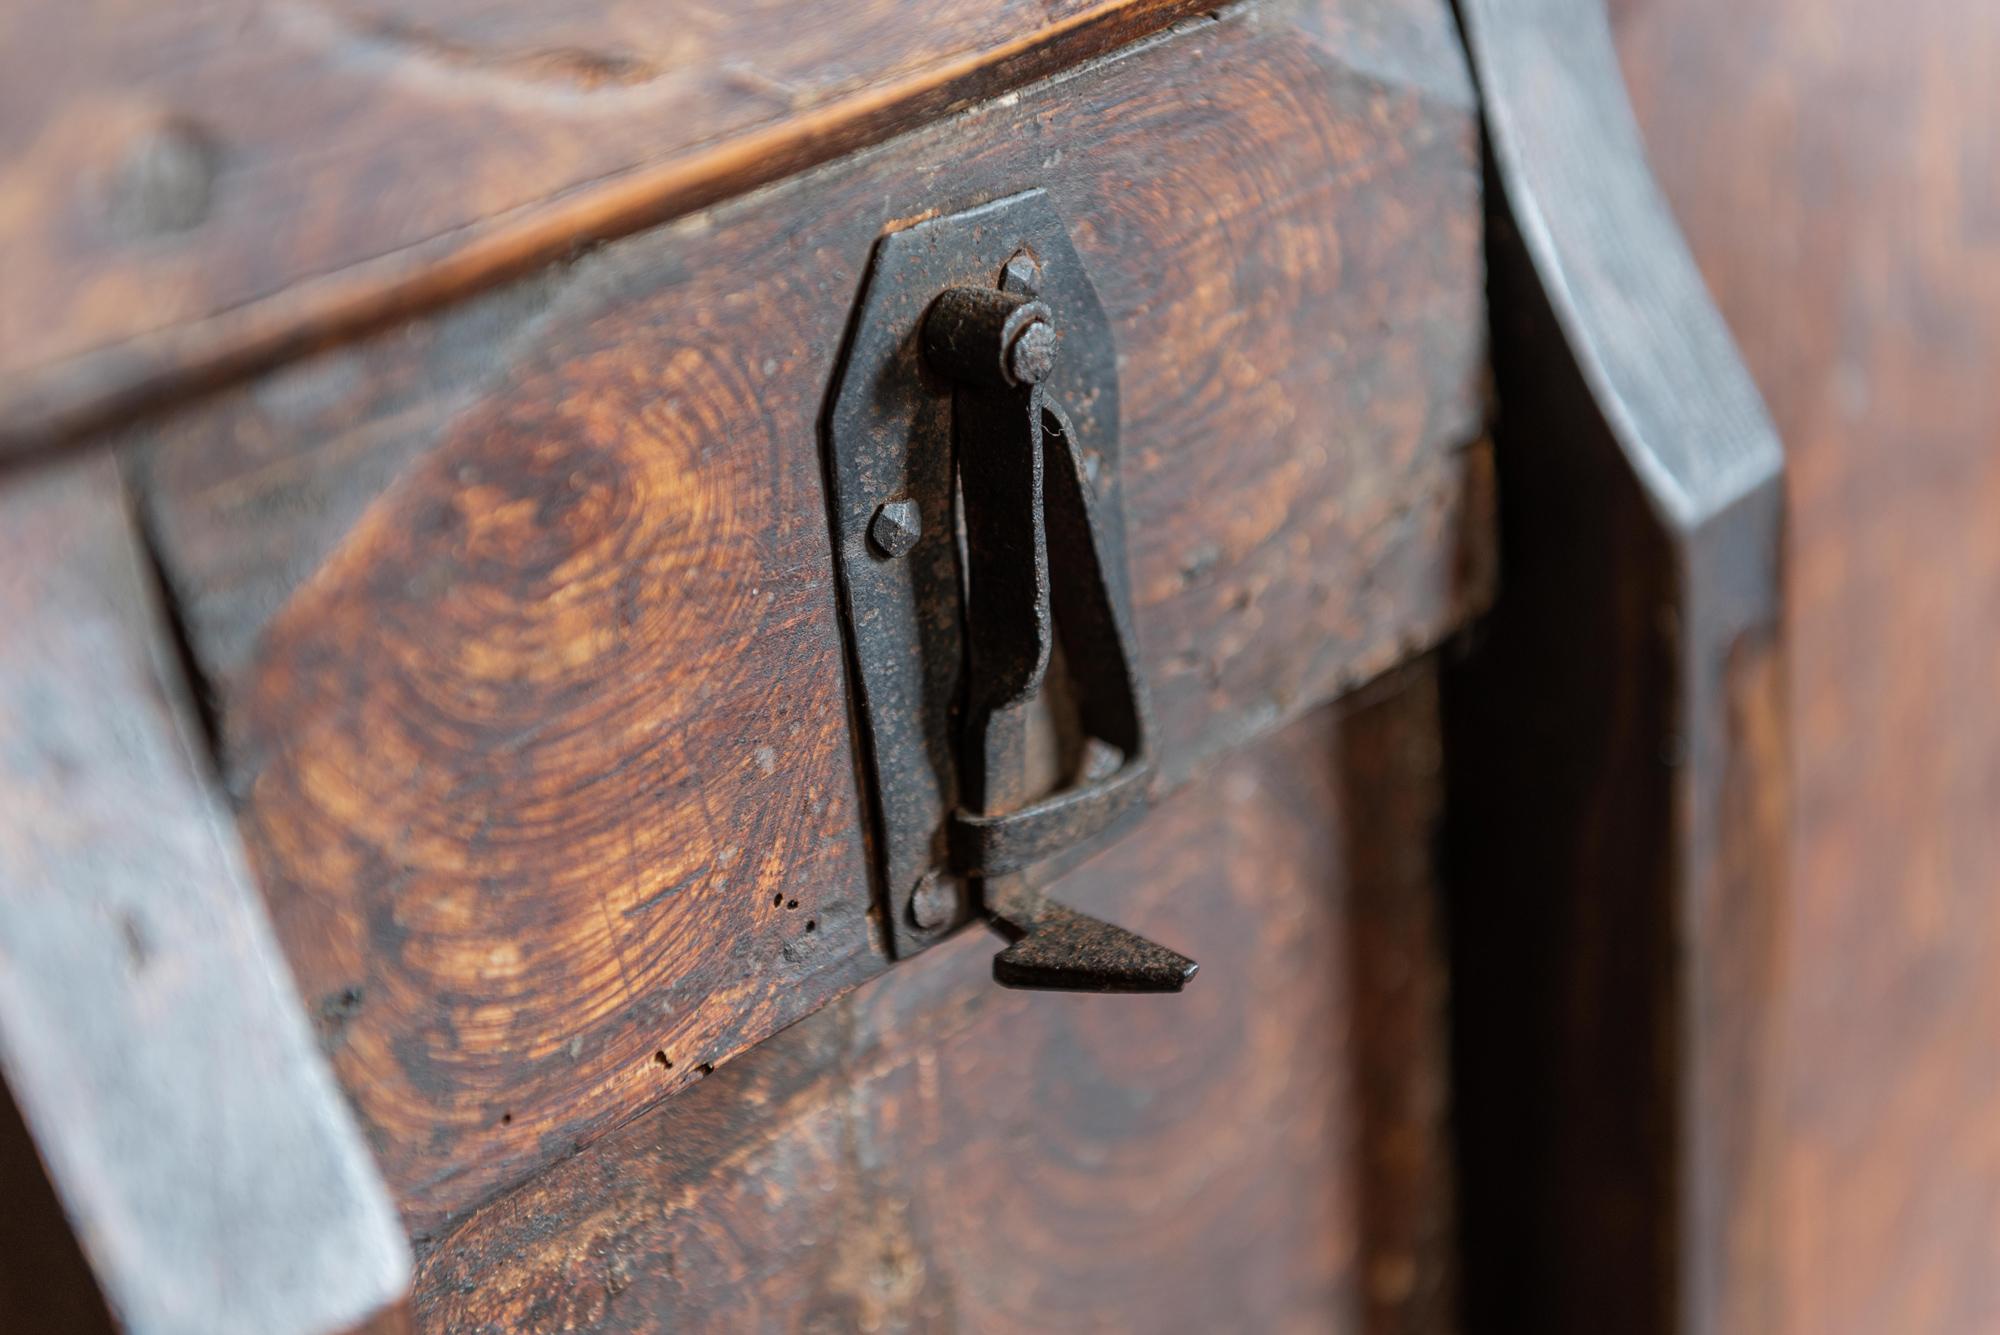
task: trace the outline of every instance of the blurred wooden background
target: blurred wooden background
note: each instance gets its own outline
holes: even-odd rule
[[[1772,1296],[1792,1333],[2000,1330],[2000,681],[2000,91],[2000,6],[1981,0],[1613,0],[1620,51],[1653,164],[1785,440],[1792,463],[1788,589],[1796,775],[1793,868],[1777,1023],[1786,1064],[1771,1117],[1782,1206]]]

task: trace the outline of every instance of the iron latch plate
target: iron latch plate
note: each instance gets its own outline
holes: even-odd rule
[[[1033,190],[886,234],[878,243],[827,412],[825,435],[829,510],[864,771],[873,804],[877,892],[892,951],[901,958],[933,944],[977,912],[975,898],[951,873],[950,819],[959,802],[957,771],[965,628],[951,423],[952,385],[924,362],[920,331],[936,296],[952,287],[1007,285],[1030,272],[1037,297],[1059,315],[1063,344],[1046,389],[1066,409],[1088,468],[1101,543],[1116,558],[1105,562],[1105,586],[1130,623],[1119,476],[1117,364],[1109,318],[1047,193]],[[1081,849],[1041,870],[1044,876],[1075,860]]]

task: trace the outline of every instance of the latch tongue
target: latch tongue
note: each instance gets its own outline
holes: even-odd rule
[[[1179,992],[1199,967],[1187,957],[1117,926],[1044,899],[1040,915],[1028,931],[994,959],[994,977],[1004,986],[1027,989],[1103,992]]]
[[[956,871],[979,878],[984,909],[1019,939],[995,961],[995,978],[1009,986],[1089,991],[1178,991],[1196,970],[1193,961],[1126,931],[1050,902],[1022,871],[1091,837],[1143,802],[1151,769],[1144,750],[1144,713],[1128,627],[1110,590],[1085,466],[1072,426],[1041,384],[1053,369],[1060,338],[1050,308],[1025,293],[958,286],[943,293],[927,312],[922,339],[931,365],[954,381],[952,422],[965,525],[969,678],[960,775],[961,809],[953,814],[950,845]],[[1089,757],[1078,784],[1037,802],[1026,788],[1028,713],[1042,693],[1052,653],[1052,630],[1060,637]]]

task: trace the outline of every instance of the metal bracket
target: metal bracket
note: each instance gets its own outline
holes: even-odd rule
[[[874,803],[879,900],[894,955],[914,954],[982,912],[1017,941],[995,964],[1002,983],[1083,990],[1177,990],[1195,967],[1178,954],[1045,900],[1040,888],[1144,808],[1150,784],[1145,695],[1133,650],[1118,490],[1116,361],[1107,317],[1056,212],[1039,189],[892,233],[879,242],[826,420],[829,503],[866,776]]]

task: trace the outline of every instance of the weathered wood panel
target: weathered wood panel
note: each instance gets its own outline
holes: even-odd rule
[[[1485,601],[1489,576],[1476,124],[1446,13],[1425,4],[1337,48],[1271,14],[1242,12],[706,215],[625,242],[456,314],[319,357],[165,423],[144,442],[148,519],[212,693],[223,750],[260,876],[333,1058],[414,1229],[427,1232],[878,969],[846,711],[815,426],[873,239],[895,221],[1044,184],[1067,220],[1112,318],[1121,357],[1125,494],[1138,633],[1168,779],[1437,640]]]
[[[991,985],[985,934],[957,938],[746,1054],[703,1084],[484,1209],[439,1242],[420,1269],[419,1328],[465,1332],[744,1329],[1438,1331],[1453,1325],[1441,939],[1428,850],[1440,782],[1433,679],[1427,668],[1405,674],[1401,690],[1345,718],[1323,711],[1221,764],[1155,814],[1149,832],[1072,877],[1062,893],[1098,911],[1145,919],[1167,942],[1203,956],[1199,983],[1172,999],[1006,993]]]
[[[222,805],[209,789],[114,462],[105,456],[9,478],[0,505],[0,777],[0,1071],[0,1168],[8,1185],[0,1326],[10,1330],[129,1330],[210,1335],[335,1335],[401,1302],[411,1263],[387,1196],[317,1051]]]
[[[0,369],[0,449],[46,441],[158,393],[177,392],[557,256],[580,241],[616,235],[780,177],[1137,38],[1196,8],[1184,0],[953,0],[916,6],[872,0],[825,3],[529,3],[525,0],[308,0],[275,6],[232,0],[131,11],[105,0],[12,4],[0,18]]]
[[[1776,1160],[1774,1237],[1760,1257],[1770,1309],[1759,1330],[1815,1335],[1908,1331],[1969,1334],[2000,1329],[2000,1044],[2000,836],[2000,701],[1993,684],[2000,653],[2000,385],[2000,157],[1995,156],[1994,73],[2000,66],[2000,7],[1930,0],[1887,6],[1844,0],[1641,0],[1624,6],[1618,41],[1651,160],[1787,443],[1790,476],[1785,619],[1797,799],[1790,813],[1791,890],[1779,915],[1776,1061],[1763,1087]]]

